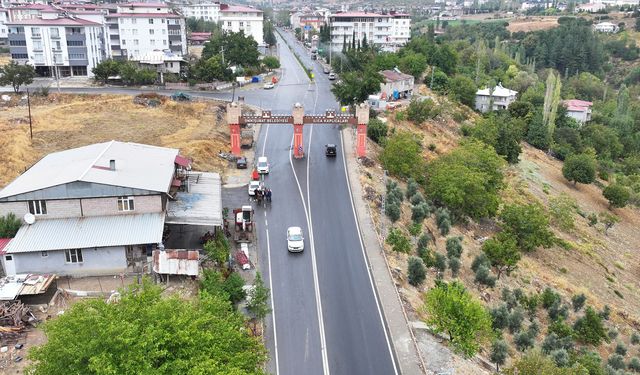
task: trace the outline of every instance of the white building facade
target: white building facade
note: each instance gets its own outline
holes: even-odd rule
[[[92,76],[91,70],[102,61],[109,57],[108,44],[106,40],[106,29],[102,24],[74,17],[59,17],[57,13],[42,13],[41,18],[26,19],[7,23],[10,52],[13,60],[21,64],[28,64],[34,66],[39,75],[48,76]]]
[[[372,44],[380,48],[384,51],[395,51],[405,44],[409,40],[410,34],[410,19],[408,15],[400,14],[396,15],[390,14],[381,14],[362,12],[335,13],[330,16],[331,38],[333,51],[341,51],[345,42],[350,44],[354,38],[361,43],[366,38],[368,44]]]
[[[250,36],[260,45],[264,45],[263,24],[264,20],[264,16],[261,10],[249,7],[223,4],[220,4],[220,17],[219,21],[223,31],[238,32],[243,31],[245,35]]]
[[[184,17],[174,13],[163,3],[129,3],[117,5],[117,13],[110,13],[106,16],[106,22],[108,26],[111,49],[111,55],[115,58],[123,59],[128,58],[137,58],[155,51],[169,50],[174,53],[183,56],[187,54],[186,26]]]
[[[475,109],[483,113],[490,111],[494,111],[498,110],[507,109],[509,105],[517,99],[518,92],[504,87],[500,83],[493,89],[488,88],[482,89],[477,91],[475,101]]]
[[[219,22],[220,3],[206,3],[186,4],[180,5],[180,10],[186,18],[193,18],[202,19],[206,21],[215,22]]]

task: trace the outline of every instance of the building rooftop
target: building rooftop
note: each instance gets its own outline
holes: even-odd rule
[[[56,279],[56,275],[54,274],[37,275],[33,274],[19,274],[3,277],[0,281],[0,300],[13,300],[20,296],[33,295],[45,293],[47,290]]]
[[[246,12],[259,13],[263,13],[263,11],[259,9],[253,8],[251,7],[234,5],[220,4],[220,12]]]
[[[166,224],[178,224],[212,226],[222,226],[223,222],[222,213],[222,205],[221,178],[219,174],[213,173],[198,172],[186,181],[188,192],[177,192],[174,200],[170,200],[167,205],[167,213]]]
[[[384,70],[379,72],[387,83],[394,82],[396,82],[414,78],[413,76],[403,73],[396,69],[392,70]]]
[[[117,4],[118,6],[123,7],[138,7],[157,8],[167,8],[167,4],[163,3],[154,3],[136,2],[133,2],[129,3],[121,3]]]
[[[108,17],[134,17],[155,18],[180,18],[182,17],[178,15],[173,13],[126,13],[121,12],[117,13],[111,13],[105,16]]]
[[[57,250],[136,245],[162,243],[165,215],[162,211],[158,213],[110,215],[112,216],[97,216],[36,220],[32,225],[26,224],[21,227],[16,235],[5,249],[7,254]]]
[[[500,83],[494,88],[493,92],[490,92],[489,88],[481,89],[477,91],[476,95],[481,96],[507,97],[517,95],[518,92],[507,88],[504,88]]]
[[[6,22],[6,25],[33,25],[56,26],[101,26],[101,24],[94,22],[78,18],[64,18],[60,18],[52,19],[40,19],[42,18],[27,19],[11,22]]]
[[[375,13],[361,12],[342,12],[344,13],[339,13],[331,14],[331,17],[389,17],[389,15],[384,15]]]
[[[0,192],[0,198],[3,198],[78,181],[168,193],[173,177],[175,168],[174,163],[179,150],[175,149],[125,142],[111,141],[76,148],[47,155],[18,177]],[[115,160],[115,170],[110,170],[110,160]]]
[[[583,112],[588,111],[593,104],[592,102],[575,99],[572,99],[568,100],[564,100],[563,103],[566,108],[570,111]]]

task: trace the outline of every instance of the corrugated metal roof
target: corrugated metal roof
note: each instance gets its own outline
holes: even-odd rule
[[[22,226],[14,238],[5,249],[8,254],[17,253],[68,249],[119,246],[161,243],[164,225],[164,213],[147,213],[149,214],[103,216],[75,218],[37,220],[34,224]]]
[[[195,177],[189,178],[188,187],[189,192],[180,192],[176,193],[176,200],[168,201],[166,224],[179,224],[213,226],[222,226],[222,213],[221,180],[220,175],[216,173],[208,173],[202,172],[195,182]]]
[[[3,189],[0,193],[0,198],[11,196],[78,181],[90,182],[108,185],[162,192],[167,192],[170,186],[175,167],[175,158],[178,154],[178,150],[141,144],[112,141],[108,142],[90,145],[50,154],[46,156]],[[110,160],[115,160],[115,170],[110,170]]]

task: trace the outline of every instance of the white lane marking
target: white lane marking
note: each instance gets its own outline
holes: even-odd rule
[[[382,314],[380,304],[371,273],[369,263],[365,251],[361,231],[357,217],[349,179],[347,172],[346,161],[346,156],[344,149],[344,143],[342,137],[342,132],[340,132],[340,138],[343,162],[343,166],[349,194],[353,215],[357,230],[361,249],[364,261],[365,261],[367,272],[371,287],[371,289],[375,299],[379,317],[382,325],[389,352],[393,365],[395,375],[398,375],[398,369],[389,337],[386,324]]]
[[[308,226],[312,261],[312,271],[313,277],[319,327],[322,360],[323,362],[323,372],[325,375],[329,375],[330,373],[325,335],[325,332],[321,299],[319,286],[317,266],[315,254],[315,249],[312,225],[309,212],[305,201],[297,174],[293,165],[292,156],[290,152],[289,157],[290,163],[302,201]],[[311,128],[309,143],[310,144],[313,128]],[[292,137],[290,148],[293,149],[293,135]],[[307,158],[310,156],[307,152]]]
[[[268,262],[269,280],[269,284],[271,300],[271,309],[272,323],[273,327],[275,360],[276,372],[275,374],[278,375],[279,373],[278,345],[277,340],[276,320],[275,316],[274,299],[274,291],[271,274],[272,275],[271,261],[270,254],[270,244],[269,233],[268,229],[265,229],[266,233],[267,243],[267,254]]]

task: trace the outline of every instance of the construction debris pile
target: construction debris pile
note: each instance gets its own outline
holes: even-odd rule
[[[0,338],[3,342],[9,337],[17,335],[24,329],[27,324],[33,325],[37,320],[31,311],[31,309],[18,300],[14,300],[10,301],[0,301]]]

